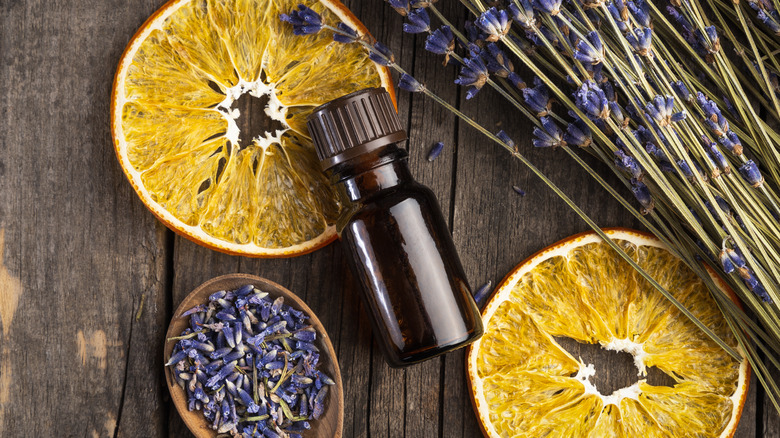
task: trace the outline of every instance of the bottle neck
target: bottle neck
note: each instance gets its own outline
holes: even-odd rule
[[[408,155],[406,151],[393,143],[383,148],[361,155],[334,167],[331,171],[333,176],[332,181],[343,186],[350,201],[354,202],[371,196],[379,192],[414,180],[408,167],[407,160]]]

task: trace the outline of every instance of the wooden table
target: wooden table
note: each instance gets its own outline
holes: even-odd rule
[[[124,47],[137,28],[165,0],[0,0],[0,277],[0,437],[189,437],[164,387],[162,348],[165,329],[178,302],[199,283],[223,273],[242,272],[268,277],[297,293],[315,310],[333,339],[345,381],[345,437],[474,437],[480,434],[467,394],[463,351],[400,370],[390,369],[382,360],[338,244],[294,259],[254,260],[215,253],[178,237],[157,222],[138,199],[117,164],[109,131],[109,98],[114,71]],[[555,241],[588,227],[520,164],[427,99],[400,92],[399,105],[402,120],[408,122],[410,163],[416,177],[437,192],[472,285],[498,280],[525,256]],[[468,102],[452,83],[456,72],[441,67],[441,59],[421,50],[422,38],[401,34],[401,18],[380,0],[353,0],[346,3],[419,79],[486,125],[507,130],[535,162],[604,227],[638,225],[562,153],[531,150],[529,123],[507,117],[512,111],[489,91]],[[737,437],[780,437],[780,419],[754,383]],[[629,357],[573,345],[571,351],[610,369],[595,381],[605,391],[633,383],[637,376]],[[445,152],[432,164],[424,158],[435,141],[445,142]],[[466,17],[456,1],[439,3],[452,17]],[[527,190],[524,198],[513,193],[512,184]]]

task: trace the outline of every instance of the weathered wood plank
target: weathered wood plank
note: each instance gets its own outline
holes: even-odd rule
[[[165,253],[163,243],[165,232],[134,196],[114,157],[108,120],[112,74],[126,42],[154,6],[140,2],[104,1],[29,1],[0,2],[0,213],[2,260],[0,267],[0,312],[2,331],[0,354],[0,436],[163,436],[165,414],[160,396],[162,355],[160,341],[167,316]],[[146,304],[136,320],[143,296]]]

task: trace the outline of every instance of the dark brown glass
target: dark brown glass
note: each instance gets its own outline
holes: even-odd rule
[[[337,225],[345,254],[362,291],[363,301],[372,318],[375,338],[381,346],[389,364],[396,367],[412,364],[464,346],[479,338],[483,332],[480,316],[447,226],[433,192],[413,179],[408,167],[406,151],[393,144],[357,157],[331,168],[333,183],[338,184],[346,208]]]

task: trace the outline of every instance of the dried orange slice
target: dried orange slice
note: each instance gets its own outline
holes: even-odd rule
[[[321,14],[324,24],[335,26],[340,20],[365,35],[367,29],[337,0],[172,0],[150,17],[130,42],[120,62],[114,83],[111,111],[112,134],[120,164],[144,204],[171,229],[192,240],[219,251],[255,257],[296,256],[319,248],[336,238],[334,224],[341,207],[318,163],[304,120],[314,107],[340,96],[368,87],[384,86],[394,95],[388,70],[373,63],[359,46],[336,43],[327,33],[304,37],[294,36],[292,27],[278,18],[303,2]],[[245,94],[266,101],[263,115],[252,114],[270,128],[249,140],[236,122],[242,116],[235,103]]]
[[[594,231],[575,236],[546,248],[520,264],[503,280],[483,311],[484,336],[470,347],[467,358],[467,369],[475,410],[487,437],[620,437],[731,437],[736,429],[748,389],[749,371],[747,360],[735,361],[625,262]],[[703,281],[652,236],[628,230],[615,229],[606,231],[634,260],[722,339],[739,352],[734,337]],[[644,379],[608,395],[601,394],[589,380],[598,370],[576,359],[561,347],[554,337],[568,337],[582,343],[600,344],[604,349],[632,353],[640,376],[646,375],[646,367],[655,366],[674,379],[674,387],[651,386]],[[720,279],[714,278],[721,289],[729,290]]]

